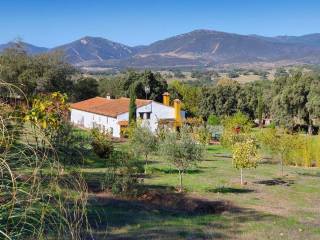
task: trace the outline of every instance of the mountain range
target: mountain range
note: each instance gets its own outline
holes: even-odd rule
[[[268,37],[257,35],[244,35],[208,30],[194,30],[194,31],[151,43],[151,45],[130,47],[120,43],[114,42],[104,38],[87,36],[72,42],[52,48],[37,47],[28,43],[21,43],[25,49],[29,54],[36,54],[55,51],[63,51],[66,60],[72,64],[81,68],[162,68],[185,67],[203,67],[231,65],[256,64],[320,64],[320,33],[311,34],[300,36],[284,36]],[[14,43],[0,44],[0,51],[13,46]]]

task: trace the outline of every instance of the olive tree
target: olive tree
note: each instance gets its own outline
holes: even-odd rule
[[[143,155],[145,159],[145,173],[147,173],[148,159],[149,155],[157,150],[158,142],[157,138],[148,126],[142,126],[141,124],[137,124],[133,129],[130,135],[130,140],[129,138],[130,145],[134,152],[140,155]]]
[[[195,166],[197,162],[203,159],[204,148],[202,144],[200,144],[193,138],[192,133],[190,128],[183,126],[180,130],[180,132],[175,131],[171,131],[166,132],[163,142],[160,145],[160,153],[167,157],[168,161],[178,170],[179,176],[179,192],[183,191],[183,175],[190,167]]]

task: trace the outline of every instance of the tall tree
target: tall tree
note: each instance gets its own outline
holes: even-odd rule
[[[143,99],[145,98],[147,93],[145,91],[147,85],[149,89],[151,90],[148,94],[148,99],[149,99],[161,102],[162,100],[162,94],[167,91],[168,86],[166,82],[159,73],[153,73],[152,71],[148,70],[147,70],[142,73],[137,72],[130,70],[126,74],[123,86],[125,91],[127,95],[130,95],[130,86],[135,83],[135,89],[136,97],[139,98]]]
[[[308,126],[308,131],[310,135],[312,132],[313,124],[313,120],[320,117],[320,112],[318,106],[320,105],[319,100],[320,100],[316,93],[319,91],[319,77],[316,77],[309,74],[304,74],[299,71],[295,71],[297,72],[293,72],[288,76],[275,79],[273,86],[274,92],[272,106],[272,113],[275,121],[279,124],[292,130],[294,126],[300,124],[304,124]]]
[[[89,77],[82,77],[75,83],[74,88],[74,97],[76,101],[79,101],[94,97],[95,97],[99,95],[98,84],[97,80],[93,78]]]
[[[136,94],[135,89],[136,87],[134,83],[130,88],[130,95],[129,112],[129,123],[131,124],[135,122],[136,122],[136,112],[137,108],[136,103]]]
[[[58,91],[62,93],[66,93],[72,96],[73,86],[72,76],[76,71],[74,67],[64,61],[63,55],[59,53],[55,53],[36,55],[29,55],[18,45],[15,47],[7,50],[0,55],[0,78],[4,81],[13,84],[24,92],[26,96],[31,97],[39,93],[49,93]]]

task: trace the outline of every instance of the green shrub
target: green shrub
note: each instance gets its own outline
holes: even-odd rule
[[[221,143],[226,147],[232,148],[231,147],[236,143],[246,141],[248,138],[249,134],[251,131],[252,124],[247,116],[240,112],[239,112],[231,116],[225,117],[222,121],[223,129],[223,133],[221,137]]]
[[[194,133],[195,136],[194,136],[197,141],[202,144],[209,144],[209,143],[211,139],[211,133],[209,129],[207,127],[203,126],[199,126],[199,127],[193,129]]]
[[[103,182],[103,189],[111,190],[113,194],[128,195],[133,195],[137,193],[137,187],[139,183],[139,174],[144,170],[141,164],[133,155],[126,152],[114,151],[109,158],[107,170],[105,174],[105,178]]]
[[[210,114],[208,118],[207,123],[212,126],[215,126],[220,124],[220,121],[219,117],[213,114]]]
[[[111,137],[108,133],[100,132],[99,129],[93,129],[91,132],[92,138],[91,145],[95,154],[96,154],[101,158],[109,158],[112,153],[114,149],[113,143]]]

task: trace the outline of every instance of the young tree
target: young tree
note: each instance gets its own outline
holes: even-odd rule
[[[297,149],[297,148],[301,147],[299,141],[298,137],[296,135],[292,135],[287,133],[282,130],[272,128],[268,129],[265,129],[259,137],[260,141],[264,147],[265,148],[269,150],[272,154],[272,155],[276,155],[278,156],[280,160],[281,170],[281,175],[284,176],[284,167],[285,163],[289,161],[290,153]]]
[[[158,142],[157,137],[153,134],[148,126],[142,126],[141,124],[137,124],[137,126],[133,129],[129,139],[131,148],[135,151],[134,152],[144,156],[145,160],[145,174],[147,173],[148,159],[148,157],[151,153],[156,151],[157,149]]]
[[[243,184],[243,169],[246,168],[255,168],[257,165],[258,160],[260,159],[256,145],[252,139],[248,139],[247,141],[243,142],[239,142],[235,143],[232,149],[233,153],[233,164],[235,168],[240,169],[240,182],[242,186]]]
[[[298,136],[285,133],[281,133],[277,136],[277,140],[275,142],[277,143],[276,150],[277,152],[280,156],[281,170],[281,174],[283,178],[284,175],[284,164],[289,160],[289,156],[292,151],[301,146],[299,143],[299,141]]]
[[[197,162],[199,162],[203,157],[204,147],[195,140],[193,138],[189,127],[185,126],[181,128],[180,132],[167,132],[161,145],[160,146],[160,150],[163,155],[167,157],[169,162],[178,170],[179,174],[179,192],[183,191],[183,175],[191,166],[195,166]]]

